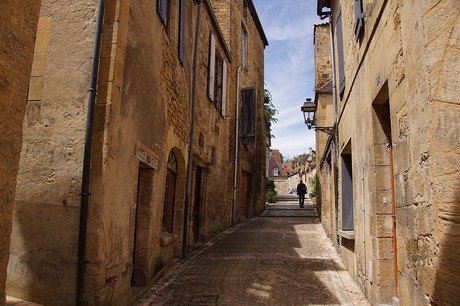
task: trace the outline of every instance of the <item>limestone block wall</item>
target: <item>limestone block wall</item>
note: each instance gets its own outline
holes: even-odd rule
[[[397,173],[397,221],[402,225],[398,229],[398,250],[401,255],[398,262],[400,274],[401,300],[409,303],[456,304],[460,303],[460,294],[457,289],[460,281],[456,266],[460,254],[458,250],[460,245],[458,221],[460,213],[459,206],[460,200],[458,183],[460,176],[458,169],[459,160],[460,123],[457,118],[460,113],[460,98],[458,94],[460,89],[458,56],[460,55],[460,21],[459,17],[460,5],[457,1],[441,1],[437,3],[422,3],[410,2],[399,6],[403,51],[407,97],[407,103],[396,107],[399,143],[410,152],[410,156],[396,155],[397,161],[411,166],[401,167]],[[416,115],[421,119],[416,125],[413,121]],[[412,289],[405,291],[403,286]]]
[[[34,62],[29,85],[28,102],[24,119],[23,142],[18,174],[10,258],[8,268],[7,293],[12,295],[39,302],[43,301],[58,304],[74,300],[76,272],[76,256],[78,221],[78,211],[86,111],[86,100],[89,81],[89,75],[96,6],[94,2],[88,3],[61,1],[42,1],[39,24],[34,54]]]
[[[454,304],[459,302],[458,290],[453,289],[458,282],[453,266],[459,254],[454,246],[458,244],[457,216],[458,192],[458,171],[447,170],[446,165],[450,165],[455,169],[458,162],[458,120],[452,120],[458,113],[458,98],[453,92],[458,92],[457,65],[451,58],[458,56],[458,15],[447,12],[459,12],[459,4],[454,1],[427,2],[407,1],[380,1],[364,2],[365,28],[362,37],[357,40],[354,35],[354,2],[334,1],[334,19],[341,9],[344,47],[345,87],[343,95],[339,97],[339,155],[351,154],[353,171],[354,245],[346,250],[354,252],[354,258],[347,257],[346,261],[356,260],[355,274],[372,303],[390,303],[396,294],[401,304]],[[392,190],[395,196],[396,218],[397,264],[393,244],[393,222],[391,214]],[[339,203],[342,203],[342,193],[339,189]],[[341,224],[341,206],[339,212],[339,228]],[[343,183],[340,176],[339,187]],[[394,190],[391,184],[394,177]]]
[[[214,165],[210,166],[208,181],[208,196],[216,203],[208,207],[214,207],[207,211],[208,216],[221,214],[219,210],[224,212],[227,216],[231,216],[231,205],[235,205],[236,213],[236,219],[243,219],[249,216],[260,214],[265,205],[264,191],[265,187],[265,171],[266,159],[265,126],[263,114],[263,55],[265,46],[258,29],[249,10],[244,10],[243,1],[210,1],[223,36],[231,55],[228,59],[227,88],[227,108],[225,118],[217,120],[212,115],[210,119],[222,121],[217,134],[215,129],[211,128],[215,135],[219,137],[219,141],[228,146],[215,145],[217,161],[221,163],[220,168]],[[232,193],[233,179],[233,173],[235,165],[235,153],[236,133],[236,112],[239,111],[239,124],[241,129],[241,111],[242,107],[241,94],[237,91],[237,87],[241,89],[251,87],[256,88],[256,108],[257,112],[256,119],[256,143],[247,147],[242,146],[240,138],[238,146],[239,153],[237,177],[237,188],[235,200]],[[247,211],[241,211],[240,206],[243,171],[250,179],[248,190],[248,204]],[[242,47],[241,43],[242,31],[242,23],[248,35],[247,59],[248,65],[244,70],[241,55]],[[209,224],[209,228],[213,233],[222,230],[222,220],[232,220],[223,215],[214,221],[206,220],[214,224]],[[214,191],[222,189],[226,191],[219,195]],[[237,81],[238,66],[239,68],[239,85]],[[239,98],[239,106],[236,110],[237,98]],[[214,114],[212,111],[205,114]]]
[[[185,1],[184,59],[181,63],[178,56],[179,32],[179,1],[170,1],[169,22],[165,27],[157,13],[156,1],[105,1],[105,8],[92,141],[91,175],[86,254],[85,303],[89,305],[127,305],[131,303],[132,284],[145,286],[153,282],[172,266],[173,258],[181,255],[187,165],[190,129],[190,103],[195,26],[198,5],[191,1]],[[76,265],[82,160],[86,125],[86,105],[97,2],[73,1],[42,2],[24,129],[24,140],[21,156],[7,285],[9,294],[42,304],[65,305],[75,300]],[[237,64],[240,36],[220,36],[221,31],[211,6],[207,1],[202,4],[196,86],[196,128],[192,144],[194,168],[189,210],[193,209],[193,199],[201,200],[201,239],[205,239],[230,226],[232,208],[237,85]],[[242,153],[239,175],[244,171],[251,172],[252,212],[257,215],[264,207],[265,167],[265,126],[263,120],[263,43],[255,26],[250,24],[247,29],[254,35],[249,51],[251,62],[240,87],[257,87],[257,142]],[[227,64],[227,111],[225,116],[218,112],[207,96],[210,31],[215,33],[217,49]],[[165,233],[162,225],[168,158],[172,151],[177,159],[176,187],[174,195],[173,233]],[[201,195],[195,198],[195,175],[198,167],[203,169]],[[238,9],[238,14],[231,14],[231,25],[241,25],[241,5],[233,3],[231,9]],[[189,213],[188,228],[188,246],[193,243],[193,218]],[[231,54],[226,42],[236,46]]]
[[[235,60],[241,68],[240,73],[240,89],[250,87],[254,87],[256,91],[256,138],[255,143],[247,148],[240,147],[240,159],[250,164],[251,168],[243,168],[242,171],[251,173],[253,181],[251,186],[252,202],[249,216],[260,215],[265,208],[265,183],[266,179],[265,175],[267,150],[266,141],[266,128],[264,116],[264,52],[267,42],[264,35],[263,30],[257,23],[257,12],[252,10],[251,0],[248,1],[249,6],[245,8],[243,4],[236,1],[233,4],[232,12],[237,16],[240,14],[241,20],[235,19],[232,24],[232,33],[235,33],[231,47],[235,54]],[[247,58],[247,68],[243,67],[241,54],[242,50],[241,45],[241,35],[245,29],[248,35]],[[242,29],[242,22],[246,28]]]
[[[314,45],[315,67],[315,90],[319,90],[323,88],[327,83],[331,81],[332,77],[332,67],[330,49],[331,49],[330,42],[330,36],[329,23],[314,25]]]
[[[22,144],[22,129],[27,100],[30,73],[32,68],[33,53],[40,5],[40,1],[27,1],[26,3],[7,0],[0,3],[0,62],[0,132],[1,136],[0,151],[0,268],[0,306],[5,304],[5,286],[10,244],[10,237],[12,229],[12,214],[13,210],[20,152]]]
[[[315,101],[317,108],[315,115],[316,126],[330,127],[334,125],[333,112],[333,98],[331,88],[327,83],[332,82],[332,64],[330,35],[329,24],[325,24],[315,25],[314,30],[315,70]],[[334,157],[331,146],[329,142],[330,135],[318,130],[316,134],[317,188],[316,206],[323,226],[328,236],[335,240],[335,219],[334,174],[332,169]]]

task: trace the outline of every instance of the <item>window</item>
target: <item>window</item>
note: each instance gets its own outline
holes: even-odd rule
[[[178,44],[178,57],[181,64],[185,63],[184,62],[184,34],[185,14],[185,4],[186,6],[185,0],[180,0],[179,5],[179,23]]]
[[[168,158],[167,174],[166,179],[164,199],[163,217],[162,224],[164,230],[171,233],[173,232],[174,211],[176,184],[177,175],[178,171],[177,160],[175,154],[171,151]]]
[[[279,174],[279,170],[276,166],[274,169],[274,176],[278,176]]]
[[[342,21],[341,10],[339,10],[339,13],[336,22],[337,47],[338,64],[339,80],[339,94],[342,95],[344,91],[345,85],[345,76],[344,71],[345,73],[344,64],[344,57],[343,42],[343,38]]]
[[[364,29],[364,20],[363,11],[362,0],[354,0],[355,16],[355,27],[354,31],[356,40],[359,40]]]
[[[226,86],[227,78],[227,64],[218,51],[216,47],[216,43],[215,38],[212,32],[210,36],[209,52],[208,75],[208,96],[213,103],[215,107],[219,112],[222,116],[226,116],[226,108],[227,90]]]
[[[246,20],[247,18],[249,9],[247,0],[243,0],[243,16]]]
[[[354,231],[354,218],[353,195],[353,187],[352,164],[352,155],[348,153],[346,154],[342,154],[342,216],[342,231]]]
[[[242,144],[245,145],[255,142],[255,136],[256,114],[256,95],[255,88],[247,88],[242,90],[242,129],[241,133],[242,139]]]
[[[165,27],[168,27],[169,9],[169,0],[157,0],[157,12],[162,22]]]
[[[242,26],[241,39],[241,64],[243,69],[247,69],[248,67],[248,34],[244,26]]]

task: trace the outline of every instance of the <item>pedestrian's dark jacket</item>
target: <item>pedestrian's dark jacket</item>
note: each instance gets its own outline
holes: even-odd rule
[[[305,184],[303,183],[299,183],[297,186],[297,194],[300,195],[305,195],[307,192],[307,188]]]

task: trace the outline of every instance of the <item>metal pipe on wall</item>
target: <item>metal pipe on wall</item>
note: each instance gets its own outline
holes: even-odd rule
[[[337,150],[336,146],[338,142],[338,133],[337,110],[337,99],[336,88],[335,65],[335,46],[334,42],[333,19],[332,11],[331,13],[328,13],[329,19],[330,44],[331,54],[332,84],[333,106],[333,124],[335,133],[333,134],[334,140],[332,143],[333,167],[334,189],[335,190],[334,195],[335,219],[335,224],[336,240],[339,245],[338,224],[338,161]]]
[[[197,9],[197,15],[195,37],[192,78],[191,107],[190,130],[189,147],[187,167],[186,182],[186,190],[184,208],[184,216],[182,242],[182,258],[185,258],[187,255],[187,246],[188,224],[189,207],[191,188],[191,184],[193,165],[193,142],[195,126],[195,117],[196,95],[196,78],[197,62],[197,58],[199,43],[200,22],[201,16],[201,0],[197,0],[196,2],[198,6]]]
[[[77,274],[76,301],[76,305],[83,305],[84,297],[84,288],[86,257],[86,248],[87,226],[88,210],[90,191],[89,187],[90,183],[91,158],[93,129],[94,121],[94,107],[95,107],[97,79],[99,63],[99,56],[101,44],[101,39],[104,10],[104,0],[99,0],[97,11],[94,44],[91,67],[87,114],[84,149],[82,177],[81,189],[80,216],[79,228],[78,245]]]
[[[235,207],[236,203],[237,183],[238,168],[239,138],[239,110],[240,88],[240,68],[242,67],[238,67],[237,72],[237,76],[236,99],[236,109],[235,113],[236,113],[235,119],[236,117],[235,128],[235,145],[234,176],[233,192],[232,207],[231,225],[232,227],[235,223]]]

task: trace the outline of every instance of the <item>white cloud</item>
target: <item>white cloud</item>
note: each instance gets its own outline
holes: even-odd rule
[[[306,98],[314,96],[314,70],[313,39],[313,24],[321,22],[317,16],[315,6],[304,0],[281,0],[275,1],[253,0],[270,44],[265,50],[265,82],[272,96],[274,105],[279,112],[277,116],[278,120],[272,127],[272,131],[276,138],[272,140],[272,147],[280,150],[283,155],[290,156],[306,153],[309,147],[315,147],[315,137],[313,132],[308,130],[303,122],[303,116],[300,110],[300,106]]]

